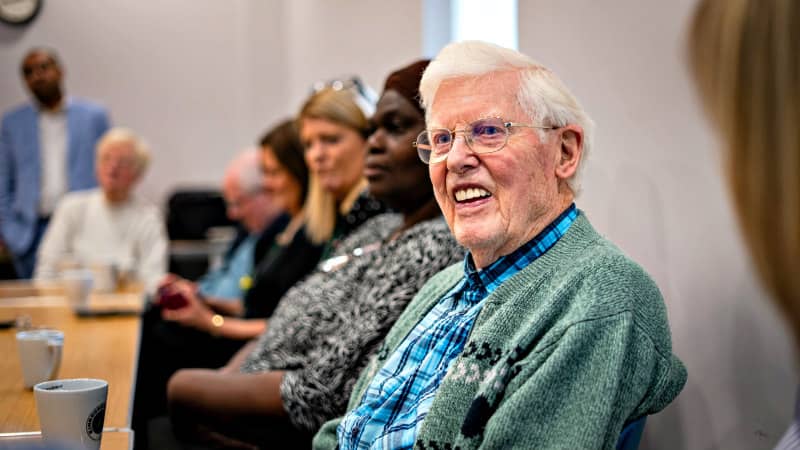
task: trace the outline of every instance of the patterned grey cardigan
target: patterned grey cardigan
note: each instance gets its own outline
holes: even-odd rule
[[[417,224],[389,243],[384,241],[400,226],[401,218],[398,214],[382,214],[366,222],[337,248],[338,255],[351,255],[346,265],[328,274],[318,269],[287,292],[270,319],[268,328],[240,370],[247,373],[275,370],[286,371],[281,387],[282,401],[291,421],[299,429],[314,432],[326,421],[343,414],[356,379],[382,341],[385,335],[413,297],[431,276],[464,258],[465,250],[456,243],[442,217]],[[366,249],[361,256],[351,256],[357,248]],[[383,243],[377,250],[374,243]]]

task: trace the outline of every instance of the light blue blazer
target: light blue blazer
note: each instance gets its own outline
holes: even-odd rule
[[[28,250],[33,240],[38,218],[38,207],[40,199],[41,169],[38,118],[38,110],[31,104],[26,104],[12,110],[4,115],[0,127],[0,234],[11,252],[19,256]],[[69,191],[93,188],[97,186],[95,171],[95,142],[109,129],[109,119],[106,110],[97,104],[82,100],[69,98],[66,103],[68,142],[67,161],[67,182]]]

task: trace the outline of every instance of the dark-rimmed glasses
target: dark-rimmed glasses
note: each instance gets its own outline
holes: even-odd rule
[[[476,154],[483,154],[496,152],[504,148],[507,142],[511,128],[519,127],[552,130],[560,128],[555,126],[545,126],[502,121],[502,118],[485,118],[474,121],[462,129],[451,130],[443,128],[426,130],[420,133],[413,144],[417,149],[419,157],[425,164],[434,164],[444,161],[447,157],[458,133],[462,134],[468,147]]]

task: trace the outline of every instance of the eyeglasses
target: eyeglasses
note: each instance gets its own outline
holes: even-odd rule
[[[366,99],[374,102],[376,96],[374,91],[357,76],[350,76],[322,81],[318,81],[313,84],[312,89],[313,93],[316,93],[328,88],[335,90],[352,90]]]
[[[31,76],[38,71],[43,72],[49,69],[55,65],[52,61],[46,61],[41,63],[27,65],[22,68],[23,77],[27,78]]]
[[[248,202],[256,196],[265,192],[262,186],[252,191],[242,194],[239,198],[235,199],[225,199],[225,204],[227,209],[236,209],[244,207]]]
[[[357,76],[351,76],[349,77],[337,78],[324,81],[317,81],[312,86],[312,93],[317,93],[326,89],[331,89],[337,91],[347,90],[354,94],[354,100],[367,117],[371,117],[374,112],[374,106],[377,102],[378,96],[374,90]]]
[[[108,152],[103,152],[99,158],[99,162],[105,167],[108,168],[112,167],[122,169],[135,169],[139,162],[135,157],[129,156],[120,156],[111,154]]]
[[[417,149],[420,159],[427,164],[436,164],[446,159],[458,133],[463,134],[467,145],[475,154],[483,154],[496,152],[504,148],[507,143],[511,127],[519,127],[552,130],[560,128],[555,126],[548,126],[534,125],[511,122],[506,122],[499,118],[486,118],[477,120],[469,124],[464,128],[459,130],[439,129],[432,129],[421,132],[413,144]]]

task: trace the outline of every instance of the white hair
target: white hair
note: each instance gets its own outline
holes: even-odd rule
[[[121,127],[114,127],[101,136],[96,145],[96,156],[99,158],[107,147],[112,144],[123,143],[127,144],[133,149],[137,173],[140,175],[144,173],[150,161],[150,151],[147,143],[130,129]]]
[[[226,172],[226,177],[233,177],[243,193],[248,194],[258,192],[263,187],[263,176],[261,168],[261,150],[254,148],[249,148],[242,151],[230,162]]]
[[[515,71],[519,72],[519,83],[516,94],[517,101],[533,123],[559,127],[574,124],[583,128],[583,151],[576,173],[566,181],[576,195],[579,189],[579,176],[592,146],[594,123],[575,98],[558,77],[548,69],[529,57],[517,51],[480,41],[464,41],[448,44],[432,61],[423,74],[420,85],[420,95],[428,117],[437,91],[441,83],[449,78],[480,77],[494,72]],[[547,141],[547,130],[537,130],[541,140]]]

